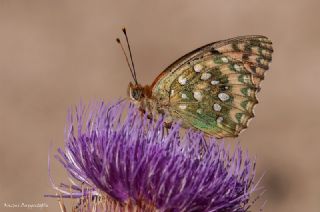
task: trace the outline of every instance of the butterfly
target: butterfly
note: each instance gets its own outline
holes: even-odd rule
[[[152,117],[158,114],[163,114],[169,127],[173,121],[180,120],[183,127],[196,129],[216,138],[231,137],[237,137],[243,130],[247,128],[249,122],[254,116],[254,107],[258,102],[256,95],[260,89],[260,84],[264,77],[265,73],[269,68],[273,52],[272,43],[266,36],[256,35],[241,36],[208,44],[197,49],[181,57],[173,63],[157,76],[151,85],[142,86],[138,83],[126,30],[123,29],[127,42],[131,60],[131,69],[129,62],[122,45],[121,46],[124,53],[134,81],[129,83],[128,90],[129,99]],[[119,39],[116,40],[121,44]]]

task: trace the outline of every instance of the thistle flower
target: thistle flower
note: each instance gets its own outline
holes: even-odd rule
[[[81,105],[76,108],[75,112],[69,112],[64,149],[59,149],[55,157],[64,167],[70,176],[71,186],[62,183],[58,188],[52,181],[54,187],[61,194],[55,195],[47,195],[65,198],[76,198],[80,200],[78,207],[83,211],[140,211],[149,212],[158,211],[165,212],[228,211],[247,211],[250,205],[249,201],[250,195],[257,189],[253,182],[255,173],[255,163],[250,160],[247,153],[244,154],[238,144],[231,155],[230,148],[212,138],[207,140],[202,133],[188,130],[184,133],[181,132],[179,124],[174,124],[167,132],[164,128],[163,118],[154,121],[141,114],[134,106],[121,103],[107,105],[102,102],[86,108]]]

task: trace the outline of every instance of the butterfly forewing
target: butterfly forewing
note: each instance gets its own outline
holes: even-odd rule
[[[272,49],[271,42],[265,36],[243,36],[210,44],[200,48],[184,56],[175,62],[159,75],[152,85],[152,94],[159,104],[168,108],[169,115],[175,119],[180,119],[185,126],[196,128],[216,137],[234,137],[247,127],[248,121],[254,116],[253,111],[254,106],[258,103],[256,94],[259,90],[260,83],[271,60]]]

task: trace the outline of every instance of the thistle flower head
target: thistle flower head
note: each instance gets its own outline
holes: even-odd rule
[[[206,139],[202,133],[189,130],[182,134],[179,124],[175,124],[167,131],[164,127],[164,122],[161,117],[156,121],[149,119],[133,106],[121,103],[109,105],[102,102],[90,106],[86,108],[81,105],[76,108],[75,112],[69,112],[64,149],[59,149],[55,156],[57,160],[61,162],[69,175],[72,185],[62,184],[58,187],[54,185],[62,198],[78,198],[82,201],[79,207],[92,208],[103,211],[160,211],[167,212],[226,211],[244,211],[248,210],[250,194],[257,188],[253,183],[255,168],[255,163],[251,161],[246,153],[244,154],[238,145],[232,153],[224,144],[213,139]]]

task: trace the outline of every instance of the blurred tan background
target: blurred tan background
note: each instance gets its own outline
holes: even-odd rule
[[[289,0],[280,1],[276,0],[262,1],[257,0],[155,1],[142,0],[128,1],[118,1],[96,0],[89,1],[45,0],[0,0],[0,180],[0,211],[26,211],[26,208],[6,208],[3,204],[21,204],[45,203],[49,205],[41,211],[59,211],[56,200],[43,198],[43,194],[54,192],[49,183],[47,172],[47,152],[52,141],[54,149],[63,144],[63,133],[67,108],[78,103],[82,100],[86,103],[95,99],[113,100],[126,94],[127,85],[131,78],[119,47],[115,41],[116,37],[121,36],[121,28],[126,25],[131,41],[139,80],[144,84],[149,83],[168,65],[182,55],[198,47],[207,43],[240,35],[253,34],[262,34],[270,37],[274,44],[274,58],[259,95],[260,103],[256,108],[256,118],[252,121],[248,130],[241,135],[239,139],[243,147],[248,149],[252,156],[257,155],[259,177],[266,170],[263,185],[269,190],[263,198],[269,200],[264,211],[320,211],[320,144],[318,136],[320,129],[320,99],[319,88],[320,72],[319,68],[320,44],[320,2],[316,0],[299,1]],[[52,166],[54,178],[58,182],[65,179],[64,169],[56,163]]]

